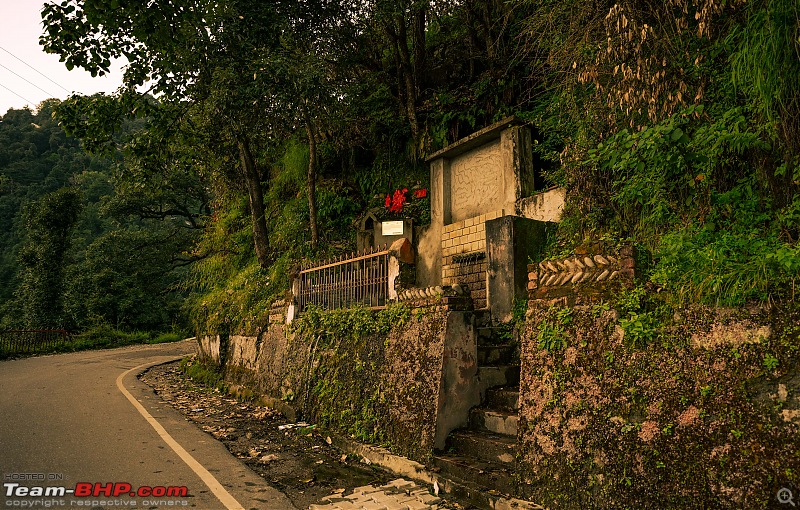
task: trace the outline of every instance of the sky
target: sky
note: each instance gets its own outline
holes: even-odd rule
[[[0,0],[0,116],[4,115],[10,108],[21,108],[28,106],[34,110],[41,101],[50,98],[64,99],[74,93],[89,95],[99,92],[113,93],[122,83],[122,72],[119,66],[112,68],[112,73],[103,77],[92,77],[88,72],[78,69],[68,71],[57,55],[45,53],[39,44],[39,38],[44,31],[40,14],[43,4],[50,3],[43,0]]]

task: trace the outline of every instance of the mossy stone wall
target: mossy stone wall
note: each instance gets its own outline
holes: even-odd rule
[[[449,311],[443,305],[411,309],[401,305],[381,313],[367,310],[314,312],[291,327],[278,323],[271,324],[258,336],[231,335],[227,340],[227,354],[224,370],[227,382],[245,386],[292,407],[300,417],[342,434],[367,442],[386,445],[396,452],[422,462],[432,454],[441,389],[446,327]],[[201,352],[212,349],[219,337],[200,337]]]
[[[696,307],[680,310],[661,324],[645,344],[627,340],[617,312],[605,305],[572,299],[571,304],[530,300],[525,332],[521,337],[522,360],[519,459],[521,488],[531,499],[550,508],[576,509],[591,508],[680,509],[689,508],[774,508],[777,493],[783,486],[800,492],[800,313],[796,306],[731,310]]]

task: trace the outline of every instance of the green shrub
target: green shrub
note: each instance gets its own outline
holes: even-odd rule
[[[751,182],[743,181],[727,193],[712,193],[714,208],[704,223],[694,222],[676,229],[663,237],[656,256],[657,260],[652,277],[653,281],[670,291],[679,303],[699,302],[729,306],[740,305],[749,300],[765,300],[795,280],[800,266],[800,248],[782,241],[780,229],[770,223],[771,215],[763,210]]]
[[[70,350],[76,350],[119,347],[128,345],[148,343],[151,337],[149,333],[143,332],[125,332],[106,324],[103,324],[90,329],[85,332],[75,336]]]
[[[541,321],[537,336],[537,344],[539,348],[551,352],[563,350],[567,345],[568,338],[567,329],[573,322],[573,310],[570,308],[560,308],[556,306],[552,306],[547,312],[547,318]]]
[[[610,216],[598,219],[594,235],[611,234],[639,245],[647,258],[642,277],[651,279],[668,292],[675,304],[694,302],[732,306],[751,300],[766,300],[792,288],[800,268],[800,249],[797,245],[797,219],[800,215],[800,203],[796,198],[787,205],[777,206],[752,162],[753,154],[766,154],[770,149],[768,127],[759,125],[752,120],[753,113],[745,107],[724,107],[709,113],[699,106],[690,108],[665,120],[637,131],[621,130],[588,152],[583,162],[605,176],[604,187],[598,194],[606,199]],[[772,173],[788,172],[791,166],[776,159]],[[565,229],[575,228],[576,219],[565,218]]]
[[[199,385],[205,386],[211,389],[217,389],[223,392],[227,392],[228,387],[221,372],[214,366],[203,363],[193,358],[187,357],[182,360],[180,367],[184,374],[193,381]]]
[[[653,312],[638,313],[631,312],[627,318],[621,318],[619,322],[625,334],[624,338],[629,346],[633,348],[640,348],[644,347],[652,340],[656,337],[659,329],[660,322]]]
[[[546,321],[542,321],[541,326],[537,335],[537,344],[539,348],[549,352],[553,352],[561,350],[565,348],[567,343],[567,339],[564,329],[561,325]]]
[[[168,333],[162,333],[149,340],[149,343],[152,344],[169,343],[176,342],[183,340],[186,336],[182,334],[175,332],[170,332]]]

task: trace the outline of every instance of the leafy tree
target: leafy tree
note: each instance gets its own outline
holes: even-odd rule
[[[22,304],[24,325],[29,328],[63,327],[65,319],[63,298],[64,270],[70,244],[70,238],[80,213],[82,204],[82,198],[77,190],[70,188],[64,188],[44,196],[29,206],[25,214],[25,223],[27,238],[20,253],[21,276],[18,291],[19,300]]]
[[[71,1],[46,5],[42,14],[48,31],[41,40],[47,50],[61,55],[68,68],[80,66],[95,74],[108,73],[111,58],[124,57],[130,62],[124,79],[125,91],[112,99],[101,98],[90,102],[76,98],[61,110],[63,121],[69,130],[91,144],[109,140],[126,115],[148,116],[151,124],[146,137],[140,138],[131,151],[151,151],[153,147],[174,139],[175,129],[192,120],[218,145],[224,145],[226,155],[216,165],[231,165],[230,155],[238,154],[239,174],[249,193],[256,254],[261,265],[266,266],[270,260],[269,245],[263,201],[262,174],[253,149],[263,142],[266,129],[258,112],[269,108],[269,98],[253,79],[259,70],[255,50],[264,45],[274,45],[278,35],[272,21],[281,5],[277,3],[266,4],[244,0],[222,4],[188,1],[145,4],[134,2]],[[146,83],[151,83],[153,92],[160,97],[158,106],[132,91]]]
[[[224,4],[188,1],[150,4],[71,1],[46,5],[42,15],[49,32],[41,38],[46,50],[60,54],[68,67],[80,66],[96,74],[107,73],[111,58],[124,56],[129,62],[123,91],[115,98],[74,98],[58,111],[68,130],[85,141],[90,148],[111,142],[125,115],[148,115],[149,126],[137,143],[128,147],[130,152],[158,150],[164,156],[163,144],[176,140],[192,143],[197,153],[204,155],[205,175],[226,174],[226,167],[238,164],[238,179],[248,192],[255,250],[260,265],[265,268],[272,259],[264,207],[264,185],[268,180],[260,156],[276,134],[282,133],[298,119],[306,126],[311,148],[316,148],[315,103],[297,100],[321,82],[311,77],[314,66],[286,65],[284,47],[296,48],[289,40],[302,41],[303,48],[312,48],[317,42],[321,22],[335,10],[335,2],[314,3],[237,1]],[[316,159],[312,157],[309,167],[309,202],[313,243],[318,241],[315,199]],[[148,82],[160,100],[148,103],[132,91]]]
[[[157,179],[151,174],[148,181],[130,179],[129,175],[144,175],[136,165],[128,165],[128,172],[115,172],[115,157],[90,156],[52,120],[52,113],[60,104],[55,99],[40,104],[36,113],[26,110],[10,110],[0,121],[0,138],[5,142],[0,149],[3,158],[0,172],[0,327],[38,327],[59,325],[78,332],[103,322],[130,329],[160,330],[183,323],[181,305],[185,293],[177,283],[196,258],[191,249],[209,214],[206,186],[192,173],[175,172],[169,179]],[[71,225],[56,223],[69,219],[69,215],[59,215],[58,208],[64,206],[79,211]],[[137,122],[123,125],[123,134],[138,129]],[[76,201],[56,200],[67,189]]]

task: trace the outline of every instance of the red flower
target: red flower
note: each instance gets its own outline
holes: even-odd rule
[[[390,212],[394,213],[398,213],[402,212],[404,204],[407,200],[406,193],[407,195],[408,189],[406,188],[402,188],[394,191],[392,195],[387,195],[385,201],[385,206]]]
[[[391,212],[397,213],[402,212],[403,206],[406,200],[405,193],[406,189],[402,190],[396,190],[392,199],[392,203],[390,209]]]
[[[415,190],[413,195],[415,199],[423,198],[427,197],[427,189],[423,188],[421,189]]]
[[[385,205],[389,212],[398,213],[403,211],[403,206],[406,202],[406,193],[408,192],[408,188],[404,188],[395,190],[393,195],[386,195],[386,200]]]

